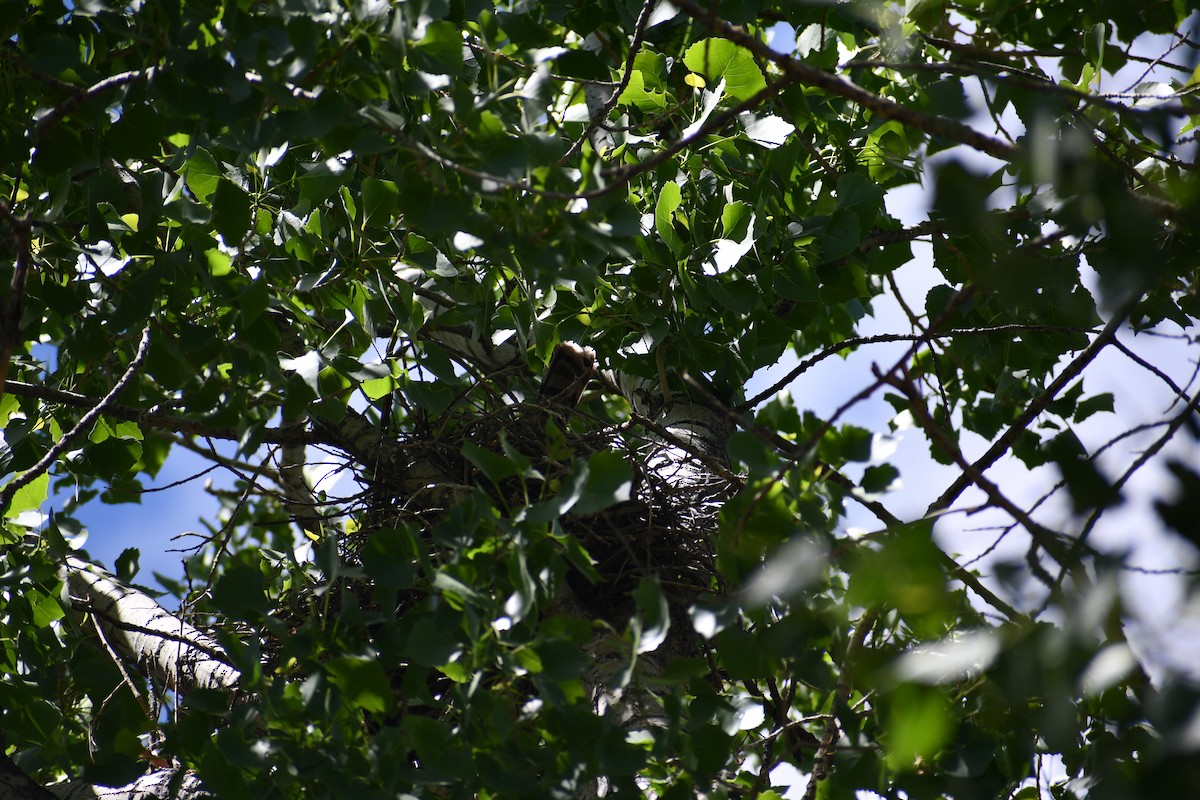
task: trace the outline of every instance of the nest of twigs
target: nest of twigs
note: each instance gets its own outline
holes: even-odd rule
[[[632,592],[644,578],[656,578],[674,614],[702,598],[724,591],[714,565],[713,537],[718,508],[731,489],[724,478],[690,464],[686,480],[679,480],[680,470],[663,470],[663,453],[670,443],[631,425],[601,425],[584,412],[545,402],[510,403],[490,411],[460,408],[435,419],[424,419],[395,437],[395,448],[406,455],[409,475],[387,476],[367,465],[359,465],[361,481],[370,488],[364,526],[343,542],[345,560],[354,564],[372,530],[408,523],[430,532],[450,510],[477,490],[485,493],[501,514],[514,514],[528,502],[552,497],[572,473],[577,462],[600,450],[617,452],[631,466],[633,481],[628,499],[586,516],[568,512],[558,520],[564,532],[574,537],[591,558],[599,580],[572,569],[566,581],[578,604],[590,616],[623,628],[634,609]],[[491,453],[498,461],[526,462],[528,469],[497,481],[465,454],[467,450]],[[428,537],[430,548],[443,547]]]

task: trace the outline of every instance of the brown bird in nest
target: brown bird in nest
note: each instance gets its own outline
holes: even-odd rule
[[[565,341],[556,345],[546,369],[541,385],[539,393],[544,400],[573,409],[578,403],[586,386],[596,372],[596,354],[594,350],[569,341]]]

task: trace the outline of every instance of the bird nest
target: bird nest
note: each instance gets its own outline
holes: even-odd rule
[[[719,507],[732,490],[728,481],[663,436],[628,423],[617,426],[602,424],[587,412],[544,400],[510,403],[488,410],[462,405],[435,418],[423,418],[389,442],[389,448],[403,459],[392,458],[393,474],[386,474],[376,465],[358,463],[361,482],[368,487],[366,511],[361,528],[343,541],[343,557],[350,563],[360,562],[362,548],[374,530],[408,524],[418,529],[438,562],[438,549],[449,547],[434,535],[437,525],[461,504],[485,498],[503,520],[511,522],[529,505],[553,498],[571,480],[580,463],[596,452],[616,453],[629,465],[632,476],[627,498],[592,513],[574,513],[569,507],[557,520],[557,529],[574,539],[589,557],[595,571],[571,568],[565,582],[587,616],[623,626],[634,610],[632,592],[644,578],[657,579],[674,616],[701,597],[722,594],[724,588],[715,569],[713,539]]]

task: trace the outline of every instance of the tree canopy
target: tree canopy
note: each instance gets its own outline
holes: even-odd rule
[[[1200,795],[1200,690],[1192,676],[1148,671],[1128,641],[1118,578],[1136,563],[1092,534],[1147,469],[1170,470],[1146,524],[1199,547],[1200,470],[1178,456],[1199,433],[1196,386],[1130,347],[1150,336],[1194,343],[1200,242],[1196,17],[1185,2],[763,1],[196,0],[123,3],[0,3],[0,339],[0,468],[0,797],[779,797],[791,797],[1110,798]],[[233,479],[178,575],[139,576],[136,546],[106,566],[89,557],[82,532],[107,504],[132,504],[177,451],[198,452]],[[847,415],[878,398],[953,476],[916,515],[894,511],[905,475]],[[1079,426],[1127,400],[1089,387],[1103,356],[1113,353],[1176,401],[1153,419],[1085,444]],[[900,342],[819,414],[788,386],[816,364]],[[965,513],[990,512],[1018,556],[971,562],[934,534]],[[1042,499],[1014,493],[995,476],[997,464],[1053,475]],[[924,186],[932,200],[918,223],[902,224],[886,200],[904,186]],[[914,293],[903,272],[919,253],[932,254],[933,286]],[[883,301],[904,309],[896,330],[864,333]],[[873,520],[867,532],[847,532],[849,514]]]

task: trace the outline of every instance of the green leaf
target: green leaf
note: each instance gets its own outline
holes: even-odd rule
[[[412,534],[403,528],[384,528],[372,532],[364,547],[362,557],[364,571],[384,593],[398,591],[409,587],[417,573],[417,553]]]
[[[722,238],[741,242],[749,232],[749,226],[755,216],[752,207],[747,203],[739,201],[728,203],[723,207],[721,216],[722,230]]]
[[[857,215],[851,211],[840,210],[835,212],[826,228],[822,231],[818,238],[822,259],[829,261],[844,258],[856,250],[862,239],[862,229]]]
[[[863,607],[880,605],[897,610],[901,616],[922,637],[938,637],[945,633],[945,625],[956,610],[956,596],[949,591],[941,553],[930,536],[931,522],[923,521],[899,529],[878,541],[879,549],[857,551],[854,565],[851,569],[847,596],[850,601]]]
[[[217,163],[211,154],[203,148],[198,147],[185,164],[184,173],[186,184],[198,201],[207,204],[210,198],[217,190],[222,175]]]
[[[435,74],[459,75],[462,70],[463,64],[462,53],[464,45],[462,35],[457,26],[448,21],[438,20],[429,23],[426,27],[425,36],[412,47],[411,54],[415,66],[422,71]]]
[[[679,186],[673,181],[668,181],[661,186],[655,208],[655,228],[659,235],[675,254],[681,254],[684,248],[684,242],[674,229],[674,214],[681,204],[682,193]]]
[[[918,768],[918,759],[930,761],[949,740],[955,725],[952,708],[944,693],[937,688],[907,685],[900,688],[889,698],[885,747],[889,767],[896,770],[914,770]]]
[[[684,56],[684,63],[691,70],[704,76],[710,84],[716,84],[723,78],[726,82],[726,93],[735,99],[741,101],[747,100],[766,87],[765,79],[751,52],[724,39],[710,38],[696,43],[689,47]]]
[[[519,475],[518,467],[512,460],[467,441],[462,444],[462,454],[473,464],[494,484],[498,484],[505,479]]]
[[[218,180],[212,202],[214,211],[213,224],[226,243],[231,246],[238,246],[250,227],[252,199],[247,192],[227,178],[222,178]]]
[[[672,99],[666,91],[659,87],[649,88],[646,84],[646,79],[642,71],[635,70],[631,73],[629,82],[618,99],[619,104],[632,105],[644,112],[652,113],[665,111]]]
[[[34,626],[40,628],[45,627],[64,617],[66,612],[57,596],[38,592],[34,592],[25,595],[30,605],[32,621]]]
[[[136,576],[139,570],[140,550],[136,548],[125,548],[117,558],[114,565],[115,573],[119,580],[125,583],[131,583]]]
[[[314,350],[296,358],[281,356],[279,360],[280,369],[294,373],[299,377],[309,386],[315,395],[320,396],[319,376],[322,366],[322,360],[319,352]]]
[[[220,610],[236,619],[247,619],[270,611],[271,606],[266,597],[263,575],[258,568],[238,562],[225,571],[217,580],[213,589],[213,601]]]
[[[1079,423],[1096,413],[1114,411],[1114,397],[1112,393],[1103,393],[1086,398],[1079,402],[1074,411],[1073,421]]]
[[[205,260],[208,268],[209,274],[215,277],[223,277],[232,272],[232,260],[229,254],[216,248],[210,248],[204,252]]]
[[[457,632],[443,618],[448,615],[434,615],[424,614],[416,621],[405,644],[405,655],[415,663],[433,667],[447,663],[459,652],[461,646]]]
[[[639,624],[635,644],[635,652],[639,654],[656,651],[665,641],[671,624],[669,607],[666,598],[656,580],[646,578],[641,581],[633,593],[637,606]]]
[[[389,225],[399,206],[399,189],[396,182],[374,178],[364,178],[362,185],[362,206],[364,217],[363,225]]]
[[[113,313],[110,322],[117,331],[125,331],[132,327],[136,330],[142,327],[159,299],[161,278],[160,270],[150,266],[136,273],[120,294],[116,310]],[[128,267],[122,274],[129,272]]]
[[[1054,437],[1046,444],[1046,451],[1059,468],[1071,497],[1074,510],[1078,513],[1095,508],[1105,508],[1124,502],[1121,494],[1101,471],[1095,460],[1089,457],[1083,445],[1074,432],[1067,430]]]
[[[388,678],[381,665],[375,660],[367,657],[346,655],[332,658],[325,665],[330,681],[341,690],[343,699],[350,707],[373,713],[382,714],[390,713],[395,707],[395,699]]]
[[[49,474],[44,472],[16,491],[9,506],[4,513],[5,518],[14,518],[24,512],[38,510],[48,497],[49,481]]]
[[[575,514],[584,515],[596,513],[614,504],[627,501],[631,498],[633,475],[632,468],[624,458],[615,452],[607,451],[593,453],[588,459],[584,482],[577,501],[572,509]]]
[[[861,230],[868,230],[873,227],[883,204],[884,189],[875,181],[859,172],[854,172],[843,176],[837,183],[837,200],[839,209],[853,211],[859,221]]]
[[[890,464],[882,464],[868,467],[864,472],[860,485],[868,493],[876,494],[890,491],[894,486],[900,475],[899,471]]]
[[[394,394],[398,386],[396,379],[391,376],[382,377],[368,380],[361,384],[361,389],[366,396],[373,402]]]

